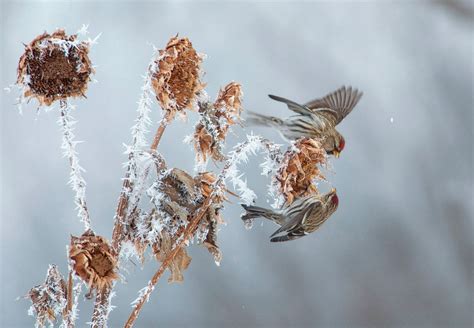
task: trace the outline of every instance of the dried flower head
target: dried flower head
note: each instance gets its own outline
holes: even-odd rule
[[[177,36],[170,39],[165,49],[159,51],[159,56],[156,60],[152,74],[152,84],[157,98],[162,108],[173,113],[182,111],[187,108],[191,109],[196,99],[198,93],[203,89],[204,85],[200,80],[202,58],[193,47],[191,42],[186,38],[178,38]]]
[[[208,156],[217,161],[220,161],[224,159],[222,152],[224,146],[224,142],[230,126],[237,123],[240,119],[242,99],[242,93],[240,84],[231,81],[227,86],[220,90],[219,94],[214,104],[206,103],[200,103],[200,107],[199,111],[201,115],[201,119],[195,128],[194,138],[194,147],[199,161],[205,162]]]
[[[180,249],[168,268],[171,273],[171,275],[168,280],[169,283],[178,282],[183,282],[183,271],[187,269],[191,261],[191,257],[189,257],[184,247],[180,248]],[[158,261],[163,262],[167,257],[169,253],[173,250],[174,240],[169,233],[163,231],[161,234],[161,237],[159,241],[153,245],[153,248],[155,256]]]
[[[50,265],[48,269],[46,279],[44,283],[34,287],[29,291],[28,296],[31,299],[32,305],[29,312],[32,315],[36,314],[36,327],[42,327],[46,324],[53,326],[55,320],[64,313],[65,308],[67,304],[67,285],[56,265]]]
[[[219,91],[218,97],[214,103],[214,108],[218,110],[217,117],[224,116],[228,122],[229,125],[235,124],[240,118],[242,110],[242,101],[243,93],[241,89],[241,85],[235,82],[231,82]]]
[[[90,43],[86,42],[78,42],[76,35],[67,36],[64,30],[59,29],[52,34],[45,33],[37,37],[27,45],[25,47],[25,51],[20,58],[17,71],[17,83],[24,87],[24,97],[32,97],[37,98],[40,104],[48,106],[57,100],[72,97],[84,96],[93,70],[91,62],[88,55]]]
[[[308,195],[313,193],[318,192],[317,187],[313,183],[315,179],[325,179],[320,170],[318,165],[326,164],[326,154],[319,141],[309,138],[301,138],[294,143],[293,148],[287,151],[284,156],[283,160],[275,178],[279,190],[284,197],[287,204],[291,204],[295,198]]]
[[[118,275],[116,271],[117,267],[117,259],[112,255],[111,248],[106,239],[100,236],[96,236],[92,231],[89,230],[79,237],[71,236],[71,243],[69,253],[70,258],[73,262],[73,268],[77,275],[90,286],[91,289],[103,290],[106,287],[110,287],[114,280],[118,279]]]

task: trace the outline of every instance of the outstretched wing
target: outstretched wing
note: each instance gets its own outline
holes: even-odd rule
[[[334,122],[335,125],[339,124],[353,109],[357,104],[363,94],[363,93],[356,89],[349,86],[348,89],[344,86],[320,99],[314,99],[304,105],[316,114],[319,114]]]
[[[303,105],[301,105],[295,102],[285,98],[273,95],[269,95],[270,98],[277,101],[285,103],[288,107],[291,110],[301,115],[311,115],[312,113],[309,108]]]

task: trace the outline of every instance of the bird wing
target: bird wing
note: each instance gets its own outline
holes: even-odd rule
[[[284,224],[269,237],[273,237],[278,234],[285,231],[292,232],[295,228],[298,229],[299,225],[302,224],[309,215],[318,208],[322,206],[322,202],[318,200],[306,208],[304,208],[296,215],[291,219]]]
[[[270,98],[277,101],[285,103],[288,107],[291,110],[301,115],[311,115],[312,113],[309,108],[303,105],[301,105],[295,102],[285,98],[273,95],[269,95]]]
[[[315,99],[305,104],[305,106],[315,113],[321,115],[330,120],[336,125],[340,123],[353,109],[364,94],[355,88],[343,86],[335,91],[319,99]]]

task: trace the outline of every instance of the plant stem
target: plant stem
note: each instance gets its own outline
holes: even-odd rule
[[[126,216],[129,203],[129,196],[133,190],[133,186],[130,182],[131,167],[129,166],[126,173],[123,183],[122,190],[116,212],[115,218],[115,222],[112,237],[112,246],[116,256],[120,253],[122,239],[123,233],[123,225],[125,217]],[[150,149],[155,152],[167,125],[172,118],[172,114],[167,111],[161,121],[159,125],[155,134],[153,142]],[[129,156],[129,161],[134,154],[132,152]],[[148,171],[144,172],[147,176]]]
[[[114,228],[112,235],[112,248],[115,256],[119,257],[124,234],[123,228],[126,218],[129,205],[130,194],[132,193],[134,187],[130,180],[131,172],[132,169],[129,163],[123,183],[122,190],[116,211]],[[97,314],[104,314],[104,312],[99,309],[107,308],[110,297],[109,296],[112,291],[111,289],[107,289],[97,294],[94,309],[93,322],[92,327],[96,328],[103,327],[98,323],[94,323],[94,318],[97,318]],[[168,110],[161,120],[154,137],[153,143],[150,148],[152,151],[156,151],[166,127],[171,120],[173,116]],[[134,155],[132,151],[129,156],[129,162]],[[148,170],[145,171],[145,176],[148,175]]]
[[[72,117],[70,114],[71,107],[65,99],[60,100],[60,118],[59,122],[63,133],[62,149],[64,150],[64,154],[68,157],[71,170],[69,183],[70,183],[75,194],[75,200],[78,210],[78,215],[84,224],[86,230],[91,229],[91,223],[85,197],[86,183],[82,175],[83,168],[79,164],[79,159],[75,147],[78,141],[74,141],[73,126],[74,122]]]

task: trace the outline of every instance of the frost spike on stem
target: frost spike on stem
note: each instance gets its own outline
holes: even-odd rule
[[[60,119],[59,121],[63,135],[63,139],[61,148],[64,150],[64,155],[68,157],[71,170],[69,183],[75,193],[75,201],[78,211],[78,215],[83,223],[85,230],[91,229],[91,223],[85,197],[86,183],[82,175],[83,168],[80,166],[79,161],[78,154],[75,147],[78,142],[74,140],[73,128],[74,122],[70,112],[73,107],[69,105],[68,101],[65,98],[60,101]]]

